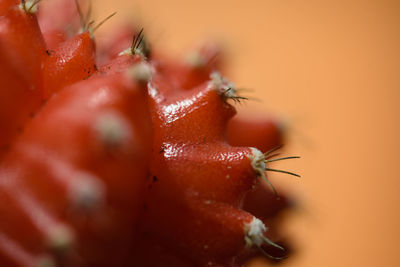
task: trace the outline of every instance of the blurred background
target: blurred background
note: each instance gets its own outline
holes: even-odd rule
[[[251,101],[239,107],[240,112],[246,109],[259,110],[272,113],[285,120],[288,126],[288,141],[287,154],[303,156],[301,160],[284,163],[283,169],[295,171],[303,176],[300,180],[284,175],[275,175],[271,179],[274,184],[286,188],[300,200],[301,208],[288,219],[281,231],[294,240],[298,253],[286,261],[282,266],[306,267],[311,266],[400,266],[400,206],[400,177],[399,173],[400,133],[399,120],[400,106],[400,1],[376,0],[337,0],[333,1],[311,0],[205,0],[199,1],[167,0],[93,0],[97,17],[102,18],[117,10],[118,15],[105,25],[102,31],[126,19],[141,23],[156,48],[178,55],[202,41],[214,39],[224,44],[227,50],[229,76],[238,86],[253,89],[252,95],[262,101]],[[252,261],[251,266],[265,266],[263,259]]]

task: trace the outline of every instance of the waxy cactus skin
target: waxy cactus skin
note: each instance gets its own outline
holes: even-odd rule
[[[270,232],[262,221],[273,223],[275,215],[289,206],[286,196],[278,199],[263,181],[271,156],[267,151],[282,144],[282,132],[279,122],[268,118],[256,120],[237,119],[234,103],[246,99],[239,95],[235,86],[218,72],[221,66],[220,51],[216,46],[205,44],[184,60],[171,60],[150,49],[142,32],[127,27],[110,35],[118,38],[96,46],[93,31],[96,27],[72,0],[50,0],[46,3],[32,2],[0,1],[0,216],[0,266],[25,267],[64,266],[241,266],[248,259],[260,254],[277,260],[286,255],[284,249],[268,238]],[[61,6],[70,7],[64,16],[55,19],[53,11]],[[121,43],[130,45],[121,50]],[[82,28],[75,26],[79,20]]]

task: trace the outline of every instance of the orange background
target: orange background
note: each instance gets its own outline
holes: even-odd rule
[[[400,236],[399,205],[400,177],[399,173],[400,135],[399,121],[400,79],[400,1],[290,0],[205,0],[199,1],[157,0],[93,0],[99,19],[116,10],[119,14],[105,28],[129,16],[141,22],[155,46],[177,55],[201,40],[217,38],[225,43],[229,54],[230,77],[239,86],[254,89],[252,95],[261,98],[262,102],[251,101],[242,108],[259,109],[273,112],[287,121],[289,128],[289,154],[299,154],[303,158],[296,162],[285,162],[283,168],[301,173],[301,180],[282,175],[272,176],[273,183],[288,187],[302,203],[302,208],[290,217],[283,231],[293,237],[299,253],[287,260],[283,266],[305,267],[310,266],[400,266],[399,240]]]

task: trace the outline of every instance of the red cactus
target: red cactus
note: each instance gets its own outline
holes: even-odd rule
[[[273,191],[264,189],[265,170],[278,171],[267,166],[274,155],[267,151],[280,144],[282,133],[278,123],[269,119],[255,121],[231,119],[237,112],[230,102],[243,100],[233,85],[216,71],[220,67],[219,52],[214,46],[204,45],[189,61],[181,62],[172,61],[150,51],[141,31],[134,35],[131,47],[117,54],[121,42],[126,44],[128,30],[120,33],[118,41],[101,46],[99,58],[101,63],[97,68],[92,24],[83,18],[81,8],[75,8],[65,17],[81,18],[83,32],[70,37],[66,31],[76,26],[67,27],[68,19],[61,17],[52,25],[52,5],[38,13],[47,44],[39,29],[35,11],[39,1],[17,3],[13,1],[3,1],[0,6],[0,126],[2,130],[0,134],[0,214],[5,215],[0,222],[0,266],[206,266],[239,266],[247,259],[259,253],[275,259],[282,257],[283,248],[270,240],[263,220],[272,220],[277,213],[288,206],[287,198],[276,199]],[[58,5],[65,5],[68,1],[60,0]]]

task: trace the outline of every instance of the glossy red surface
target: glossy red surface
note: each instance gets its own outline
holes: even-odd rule
[[[110,44],[110,51],[103,51],[104,63],[97,69],[94,43],[88,31],[79,34],[58,44],[54,50],[46,50],[35,16],[15,7],[6,19],[16,19],[15,31],[2,30],[10,35],[9,47],[15,50],[16,60],[20,57],[25,69],[37,71],[37,76],[27,75],[26,84],[20,84],[6,76],[0,77],[16,88],[25,89],[27,85],[32,86],[34,99],[42,100],[42,76],[46,102],[34,109],[36,113],[30,120],[23,123],[24,130],[16,134],[0,163],[0,213],[7,215],[5,220],[0,220],[0,264],[11,266],[30,267],[46,260],[64,266],[159,266],[161,260],[164,266],[241,266],[246,259],[257,254],[256,246],[266,247],[266,227],[249,212],[254,210],[272,226],[275,221],[275,215],[288,206],[286,202],[270,202],[262,209],[253,199],[271,199],[271,191],[253,189],[264,186],[260,181],[265,159],[261,152],[250,147],[274,147],[281,133],[277,127],[273,138],[259,139],[254,138],[261,123],[242,122],[227,129],[228,122],[237,114],[233,104],[240,98],[233,84],[216,72],[222,61],[215,56],[220,52],[213,46],[201,46],[197,53],[199,61],[189,61],[166,58],[155,52],[149,53],[145,41],[133,42],[134,46],[121,55],[115,53],[120,42]],[[252,125],[245,134],[241,133],[238,139],[244,142],[245,146],[238,146],[226,136],[244,126]],[[36,45],[37,55],[26,55],[28,50],[21,43],[26,38],[42,41]],[[12,60],[0,67],[14,76]],[[27,31],[20,25],[31,25],[34,30],[22,38],[19,34]],[[142,251],[156,249],[161,253],[153,257]],[[5,129],[13,129],[9,117],[4,123]],[[0,93],[8,94],[9,86],[0,88]],[[26,100],[31,96],[17,95],[20,100]],[[9,55],[0,53],[0,57],[10,59]],[[9,110],[18,106],[11,101]],[[40,13],[45,22],[46,11]],[[124,33],[120,40],[126,40]]]
[[[44,97],[47,99],[64,87],[81,80],[86,79],[92,75],[97,69],[95,62],[95,44],[88,31],[59,44],[54,50],[48,50],[48,55],[45,60],[43,72],[44,82]]]

